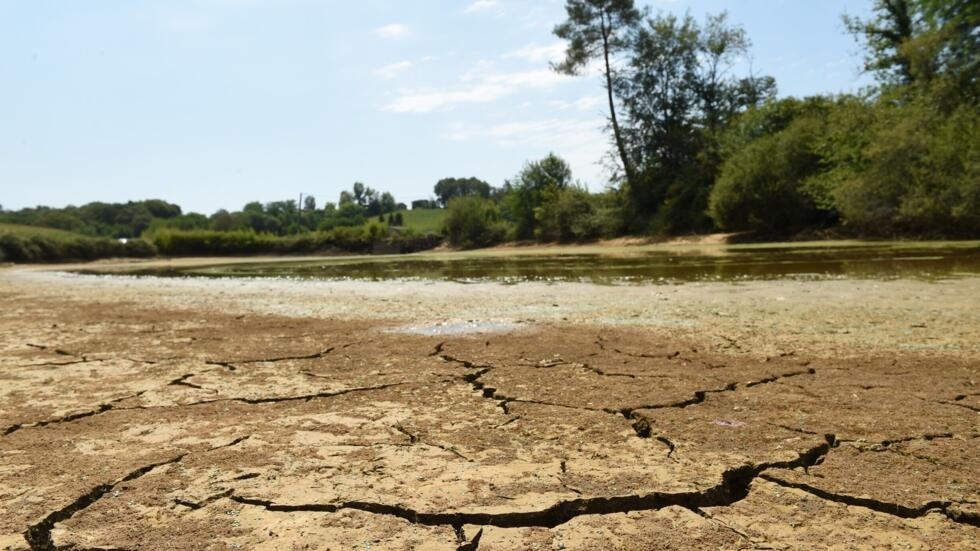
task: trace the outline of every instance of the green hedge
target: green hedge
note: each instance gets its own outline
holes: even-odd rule
[[[329,231],[310,232],[291,236],[278,236],[246,230],[220,232],[211,230],[163,230],[155,232],[149,237],[159,254],[171,256],[217,256],[263,254],[309,254],[341,251],[364,254],[374,252],[376,248],[401,252],[407,252],[431,248],[441,243],[441,238],[427,235],[394,235],[388,238],[385,227],[377,222],[358,227],[336,227]]]
[[[84,261],[115,257],[150,257],[158,254],[152,243],[138,239],[130,240],[124,243],[118,240],[105,238],[93,238],[68,234],[42,233],[32,234],[28,232],[0,232],[0,261],[34,263]]]

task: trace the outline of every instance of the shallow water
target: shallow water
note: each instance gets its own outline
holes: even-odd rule
[[[480,255],[465,254],[343,257],[313,261],[273,261],[180,268],[146,269],[128,272],[132,274],[171,277],[266,277],[306,279],[348,279],[377,281],[403,279],[467,282],[496,282],[512,284],[528,281],[560,282],[575,281],[603,284],[652,283],[677,283],[701,281],[745,281],[782,279],[815,280],[842,278],[939,280],[980,274],[980,243],[882,243],[840,246],[818,244],[812,245],[736,246],[686,251],[655,249],[621,249],[614,253],[587,253],[525,254],[519,253]]]

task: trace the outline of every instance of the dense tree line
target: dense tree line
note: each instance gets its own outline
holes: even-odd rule
[[[572,75],[587,66],[598,66],[606,94],[614,173],[607,191],[593,195],[572,180],[567,164],[554,154],[526,165],[519,175],[499,188],[446,195],[440,202],[449,206],[445,230],[451,242],[463,246],[481,246],[507,239],[578,240],[629,233],[670,233],[747,230],[775,238],[827,227],[838,233],[871,236],[980,236],[980,3],[969,0],[874,0],[871,19],[844,18],[847,29],[863,44],[865,69],[876,75],[877,85],[860,93],[800,98],[778,98],[773,77],[735,73],[736,59],[748,55],[751,40],[722,13],[699,20],[638,9],[632,0],[566,0],[567,20],[555,28],[555,34],[566,41],[565,58],[553,68]]]
[[[567,0],[568,19],[554,30],[567,44],[566,57],[555,69],[572,74],[592,61],[599,62],[608,99],[609,123],[618,172],[612,182],[620,195],[624,228],[631,231],[681,232],[720,229],[786,233],[813,226],[832,225],[864,234],[978,235],[980,140],[980,4],[967,0],[874,0],[872,19],[844,18],[848,28],[865,47],[865,68],[876,75],[879,85],[858,95],[777,99],[772,77],[733,74],[736,59],[747,54],[750,43],[743,30],[730,24],[725,14],[708,16],[703,22],[640,10],[629,0]]]
[[[78,207],[53,208],[41,206],[13,211],[0,211],[0,222],[43,227],[68,231],[95,237],[131,238],[140,236],[155,220],[165,220],[180,217],[183,213],[178,205],[159,200],[146,200],[137,202],[117,203],[94,202]]]

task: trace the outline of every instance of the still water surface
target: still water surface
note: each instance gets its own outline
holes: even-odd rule
[[[613,252],[576,253],[572,248],[553,254],[522,254],[518,248],[514,252],[486,254],[425,254],[421,255],[341,257],[315,260],[255,262],[184,268],[137,270],[130,274],[172,277],[266,277],[312,279],[350,279],[379,281],[395,279],[431,280],[465,282],[496,282],[511,284],[529,281],[563,282],[577,281],[611,285],[637,283],[677,283],[703,281],[741,281],[787,279],[810,280],[833,279],[901,279],[938,280],[980,275],[980,242],[948,243],[875,243],[840,246],[824,244],[809,245],[736,246],[687,250],[646,248],[634,251],[621,247]]]

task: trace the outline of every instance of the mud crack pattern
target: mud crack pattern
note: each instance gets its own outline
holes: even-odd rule
[[[76,549],[616,549],[888,547],[980,548],[980,432],[976,415],[978,363],[971,354],[916,354],[899,351],[849,357],[808,352],[805,340],[796,351],[758,356],[713,336],[680,335],[657,328],[535,325],[511,333],[430,337],[392,332],[390,324],[369,320],[304,318],[215,312],[202,307],[176,310],[129,300],[86,300],[80,305],[22,290],[5,294],[6,310],[0,314],[0,458],[0,549]]]

